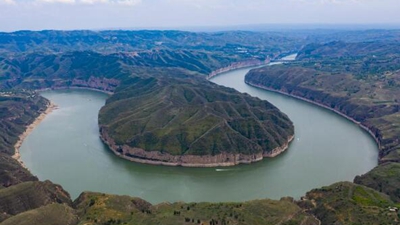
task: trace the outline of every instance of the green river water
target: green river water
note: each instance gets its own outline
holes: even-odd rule
[[[284,196],[292,196],[298,198],[310,189],[345,180],[353,180],[354,176],[364,173],[376,166],[378,154],[377,145],[367,133],[353,123],[327,110],[299,100],[248,86],[244,82],[244,76],[249,69],[242,69],[220,75],[212,79],[212,82],[239,90],[269,101],[290,117],[295,126],[295,138],[287,151],[278,157],[249,165],[243,165],[227,168],[189,168],[146,165],[130,162],[117,157],[99,139],[97,122],[98,112],[105,102],[107,94],[86,90],[59,90],[42,92],[43,96],[49,99],[59,107],[45,118],[24,141],[21,147],[21,158],[29,169],[42,180],[48,179],[62,185],[75,199],[82,191],[93,191],[141,197],[153,203],[180,201],[190,202],[195,201],[241,201],[262,198],[278,199]]]

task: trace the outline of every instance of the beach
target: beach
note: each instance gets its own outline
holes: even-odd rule
[[[15,154],[12,157],[18,161],[22,166],[26,168],[26,167],[20,158],[21,157],[20,152],[19,150],[25,138],[33,131],[36,126],[42,122],[44,118],[54,110],[57,109],[57,106],[51,102],[50,103],[47,107],[47,109],[36,118],[31,124],[27,126],[25,131],[19,136],[19,140],[17,142],[14,146],[15,150]]]

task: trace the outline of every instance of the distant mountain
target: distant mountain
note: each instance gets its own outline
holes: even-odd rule
[[[200,33],[181,31],[157,31],[153,30],[131,31],[116,30],[100,31],[60,31],[47,30],[43,31],[19,31],[11,33],[0,33],[0,54],[9,52],[16,53],[21,52],[40,53],[58,53],[70,51],[92,51],[104,53],[127,52],[132,52],[156,49],[185,50],[223,52],[227,55],[231,55],[236,54],[248,57],[265,57],[278,51],[292,50],[301,46],[297,39],[291,38],[283,34],[242,31],[232,31],[209,33]]]
[[[115,93],[100,113],[100,125],[103,139],[116,154],[128,159],[148,163],[194,166],[233,165],[258,161],[265,157],[272,157],[285,150],[294,133],[292,124],[289,119],[269,103],[239,93],[210,83],[204,78],[214,70],[248,59],[239,55],[229,55],[216,51],[168,49],[154,49],[134,52],[101,53],[90,51],[76,51],[64,53],[29,53],[7,54],[0,59],[0,67],[3,71],[0,85],[6,88],[28,88],[38,89],[49,88],[88,87]],[[125,151],[121,150],[126,144],[130,149]],[[150,106],[149,102],[156,102],[155,106]],[[256,62],[263,61],[249,57]],[[154,86],[148,86],[146,82],[150,82]],[[278,49],[274,54],[281,54]],[[250,35],[244,31],[243,35]],[[241,32],[234,33],[240,36]]]
[[[398,184],[400,155],[399,140],[399,65],[398,48],[394,43],[399,40],[399,31],[372,30],[368,31],[299,30],[288,33],[223,32],[213,33],[196,33],[172,31],[46,31],[38,32],[24,31],[0,34],[0,81],[1,89],[0,112],[0,221],[4,224],[157,224],[310,224],[398,224],[398,214],[394,206],[398,206],[399,194]],[[117,155],[146,161],[152,157],[134,154],[140,148],[146,153],[156,150],[151,156],[171,155],[170,159],[161,158],[161,162],[174,162],[175,157],[192,154],[200,158],[205,155],[212,156],[228,152],[217,160],[232,162],[231,154],[240,154],[236,162],[261,154],[272,154],[282,151],[293,130],[290,120],[269,103],[208,82],[203,79],[210,71],[242,61],[271,58],[297,51],[304,45],[296,63],[253,70],[246,78],[247,82],[305,98],[332,108],[354,118],[369,129],[380,144],[380,166],[355,180],[359,185],[343,182],[312,190],[298,202],[289,197],[279,200],[257,200],[241,203],[166,203],[152,205],[144,200],[127,196],[118,196],[84,191],[74,203],[60,186],[47,181],[41,182],[13,158],[15,144],[25,128],[46,108],[48,101],[33,92],[19,89],[87,87],[115,93],[100,112],[100,130],[103,138]]]

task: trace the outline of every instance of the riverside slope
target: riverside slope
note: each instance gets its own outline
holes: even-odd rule
[[[117,155],[132,161],[153,164],[175,166],[202,167],[229,166],[260,161],[265,157],[274,157],[288,148],[289,142],[293,139],[294,131],[292,122],[275,107],[269,103],[231,89],[215,85],[203,79],[196,78],[184,79],[171,78],[167,79],[155,78],[135,78],[128,87],[122,86],[107,102],[100,112],[99,119],[101,138]]]
[[[232,166],[240,164],[248,164],[260,161],[264,158],[269,157],[275,157],[288,149],[289,143],[293,140],[294,136],[290,136],[287,143],[268,152],[260,153],[249,155],[238,153],[231,153],[223,152],[216,155],[208,155],[204,156],[198,155],[173,155],[168,153],[164,153],[156,151],[147,151],[143,149],[131,147],[127,145],[117,145],[113,139],[109,137],[108,133],[103,129],[101,129],[100,137],[116,155],[128,160],[135,162],[156,165],[173,166],[196,167],[215,167]]]

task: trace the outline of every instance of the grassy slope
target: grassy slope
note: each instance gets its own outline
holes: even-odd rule
[[[82,194],[75,202],[79,216],[84,219],[79,224],[174,224],[250,224],[254,225],[259,224],[318,224],[318,222],[310,216],[304,213],[297,205],[292,202],[283,200],[279,201],[267,200],[257,200],[248,202],[238,203],[164,203],[157,205],[152,205],[140,199],[124,196],[120,196],[86,192]]]
[[[117,80],[122,81],[128,77],[134,75],[143,76],[147,75],[160,76],[164,73],[159,70],[167,70],[181,68],[197,73],[208,74],[214,69],[228,65],[242,58],[235,56],[226,56],[221,53],[181,50],[153,50],[144,52],[134,53],[101,54],[94,52],[71,52],[59,54],[24,54],[16,56],[0,57],[0,87],[7,88],[23,88],[36,89],[52,87],[78,86],[80,85],[73,82],[79,81],[86,82],[94,78],[102,79],[102,82]],[[110,83],[113,87],[117,86],[118,82]]]
[[[163,222],[165,218],[170,218],[173,223],[177,217],[179,223],[185,223],[186,219],[193,219],[195,218],[181,217],[185,213],[193,217],[218,220],[221,216],[233,211],[238,213],[238,218],[233,217],[230,221],[236,222],[238,224],[245,224],[252,220],[253,218],[266,224],[275,224],[278,220],[286,223],[281,224],[315,224],[314,220],[301,212],[291,219],[294,221],[286,221],[288,213],[298,210],[298,208],[288,203],[283,204],[268,200],[259,200],[246,203],[209,204],[205,203],[191,204],[178,203],[172,204],[163,204],[156,206],[150,206],[142,200],[136,199],[129,197],[119,197],[102,194],[89,193],[85,193],[86,199],[78,200],[78,212],[81,216],[82,224],[90,223],[95,223],[95,217],[102,218],[96,222],[110,224],[120,222],[114,217],[123,215],[128,221],[134,221],[138,218],[145,218],[141,223],[148,222]],[[394,224],[395,215],[387,212],[386,206],[394,204],[387,197],[364,187],[346,183],[311,191],[308,195],[310,198],[315,200],[316,206],[312,211],[327,224],[331,224],[335,221],[339,224]],[[50,205],[29,211],[7,220],[3,223],[12,224],[26,223],[33,224],[50,224],[51,222],[64,223],[62,215],[67,211],[72,225],[75,223],[73,219],[74,212],[67,207],[55,204],[57,205]],[[148,214],[148,211],[142,211],[141,207],[147,207],[156,210],[157,214]],[[134,213],[138,213],[137,217],[131,219],[130,211],[125,211],[130,208],[134,209]],[[312,201],[300,203],[303,205],[312,207]],[[386,182],[386,172],[383,172],[383,182]],[[262,218],[256,217],[254,212],[258,215],[266,215]],[[101,196],[92,203],[91,199]],[[173,215],[175,210],[176,214],[181,211],[179,215]],[[282,215],[282,210],[281,205],[285,209]],[[250,224],[257,224],[254,221]],[[240,221],[243,217],[245,221]],[[304,223],[299,223],[300,219]],[[212,210],[216,208],[220,210]]]
[[[348,182],[341,182],[322,188],[312,190],[306,194],[307,200],[301,203],[300,203],[318,218],[321,220],[322,224],[359,224],[365,225],[369,224],[380,225],[399,224],[397,212],[389,212],[388,207],[398,206],[390,200],[388,196],[377,191],[366,187]]]
[[[361,184],[372,188],[387,194],[391,197],[392,200],[396,202],[400,202],[400,163],[385,163],[375,168],[366,174],[361,176],[357,176],[354,180],[355,183]]]
[[[32,182],[25,182],[6,188],[0,189],[0,221],[11,216],[16,215],[23,212],[34,209],[53,203],[63,203],[68,205],[72,205],[72,202],[68,193],[62,189],[62,187],[54,184],[49,181],[42,182],[38,181],[34,181]]]
[[[70,207],[72,202],[67,192],[63,190],[61,186],[55,185],[48,181],[44,182],[33,181],[35,182],[25,182],[0,189],[0,218],[1,224],[71,224],[92,222],[96,219],[101,224],[108,224],[117,223],[121,216],[128,222],[132,223],[151,224],[158,221],[172,224],[176,222],[184,223],[188,215],[206,221],[214,220],[221,222],[225,215],[232,213],[231,217],[225,220],[245,224],[251,224],[268,221],[282,221],[282,224],[298,224],[299,220],[306,224],[317,224],[312,217],[304,213],[293,203],[288,201],[280,202],[270,200],[254,201],[243,204],[239,203],[215,204],[202,203],[198,205],[178,203],[153,206],[141,199],[124,196],[113,196],[102,194],[90,194],[90,197],[86,198],[89,194],[83,194],[78,201],[76,210]],[[26,93],[20,92],[10,97],[11,102],[2,102],[7,103],[10,109],[29,107],[24,109],[32,116],[31,120],[43,110],[40,106],[48,102],[37,96],[29,101],[33,93]],[[10,125],[18,125],[23,127],[17,131],[22,132],[27,124],[15,122],[20,120],[13,115],[11,120],[7,120],[11,117],[4,117],[4,121],[11,121]],[[5,151],[2,156],[8,157],[14,152],[8,148],[12,148],[15,141],[4,147]],[[174,216],[173,212],[185,208],[189,213]],[[89,207],[91,198],[96,198],[96,206]],[[21,171],[26,171],[16,162],[15,168]],[[151,210],[154,214],[143,213],[144,208]],[[13,110],[14,115],[26,115],[15,113],[25,111]],[[105,195],[108,201],[103,205],[102,200]],[[33,177],[27,170],[26,173],[17,173]],[[265,219],[254,215],[266,215]],[[187,207],[192,207],[192,210],[187,210]],[[133,91],[129,87],[126,91]],[[31,112],[34,108],[38,111]],[[133,210],[136,214],[130,214]],[[96,213],[101,210],[101,214]],[[271,106],[273,110],[277,110]],[[80,217],[77,217],[78,212]]]
[[[18,140],[19,136],[25,131],[26,126],[33,122],[36,117],[47,108],[48,101],[32,92],[14,92],[4,92],[0,93],[0,189],[12,185],[25,181],[38,180],[33,175],[19,164],[16,160],[11,157],[14,153],[14,146]]]
[[[172,77],[167,79],[153,78],[143,79],[137,78],[128,85],[123,83],[113,96],[109,98],[99,114],[99,125],[105,128],[118,145],[126,144],[132,147],[138,147],[150,151],[158,151],[165,152],[175,155],[214,155],[222,152],[252,154],[270,150],[285,144],[290,136],[294,133],[293,126],[289,119],[270,103],[240,93],[232,89],[218,86],[202,79],[177,79]]]
[[[3,225],[73,225],[78,224],[79,220],[74,209],[73,209],[67,205],[54,203],[55,204],[50,204],[39,208],[27,211],[19,214],[6,220],[1,223]]]
[[[380,142],[380,162],[396,162],[390,166],[384,165],[380,166],[366,175],[356,179],[358,182],[383,191],[388,194],[395,200],[399,200],[399,192],[393,186],[396,182],[396,177],[399,171],[395,169],[400,161],[400,143],[399,139],[400,133],[400,62],[399,45],[395,42],[344,43],[339,41],[322,45],[308,45],[299,53],[299,61],[288,65],[280,65],[253,70],[246,76],[246,80],[288,93],[315,101],[337,110],[355,119],[371,129]]]
[[[337,42],[317,47],[314,51],[306,49],[315,49],[309,46],[299,54],[300,62],[289,65],[283,65],[260,69],[252,71],[247,77],[248,81],[257,82],[272,88],[310,99],[336,109],[350,116],[370,128],[375,133],[381,144],[381,161],[399,161],[400,142],[398,138],[400,131],[400,65],[400,57],[398,45],[391,43],[383,44],[379,42],[374,43],[346,44]],[[362,50],[357,54],[353,52],[358,48]],[[332,58],[327,57],[334,51]],[[367,53],[370,48],[371,54]]]
[[[33,92],[19,92],[15,93],[9,92],[0,92],[0,152],[12,155],[14,154],[14,144],[19,140],[19,135],[24,132],[26,127],[34,121],[37,116],[47,108],[48,100],[44,99]]]
[[[277,52],[295,49],[301,46],[297,38],[290,37],[286,34],[282,34],[271,32],[267,33],[236,31],[232,31],[212,33],[199,33],[180,31],[118,31],[42,31],[38,32],[30,31],[22,31],[10,33],[0,33],[0,54],[9,53],[34,52],[49,53],[55,53],[75,51],[92,51],[109,54],[117,52],[132,52],[145,51],[155,49],[166,49],[203,51],[224,52],[224,56],[240,55],[243,57],[248,57],[259,56],[264,58],[268,56],[274,56]]]

